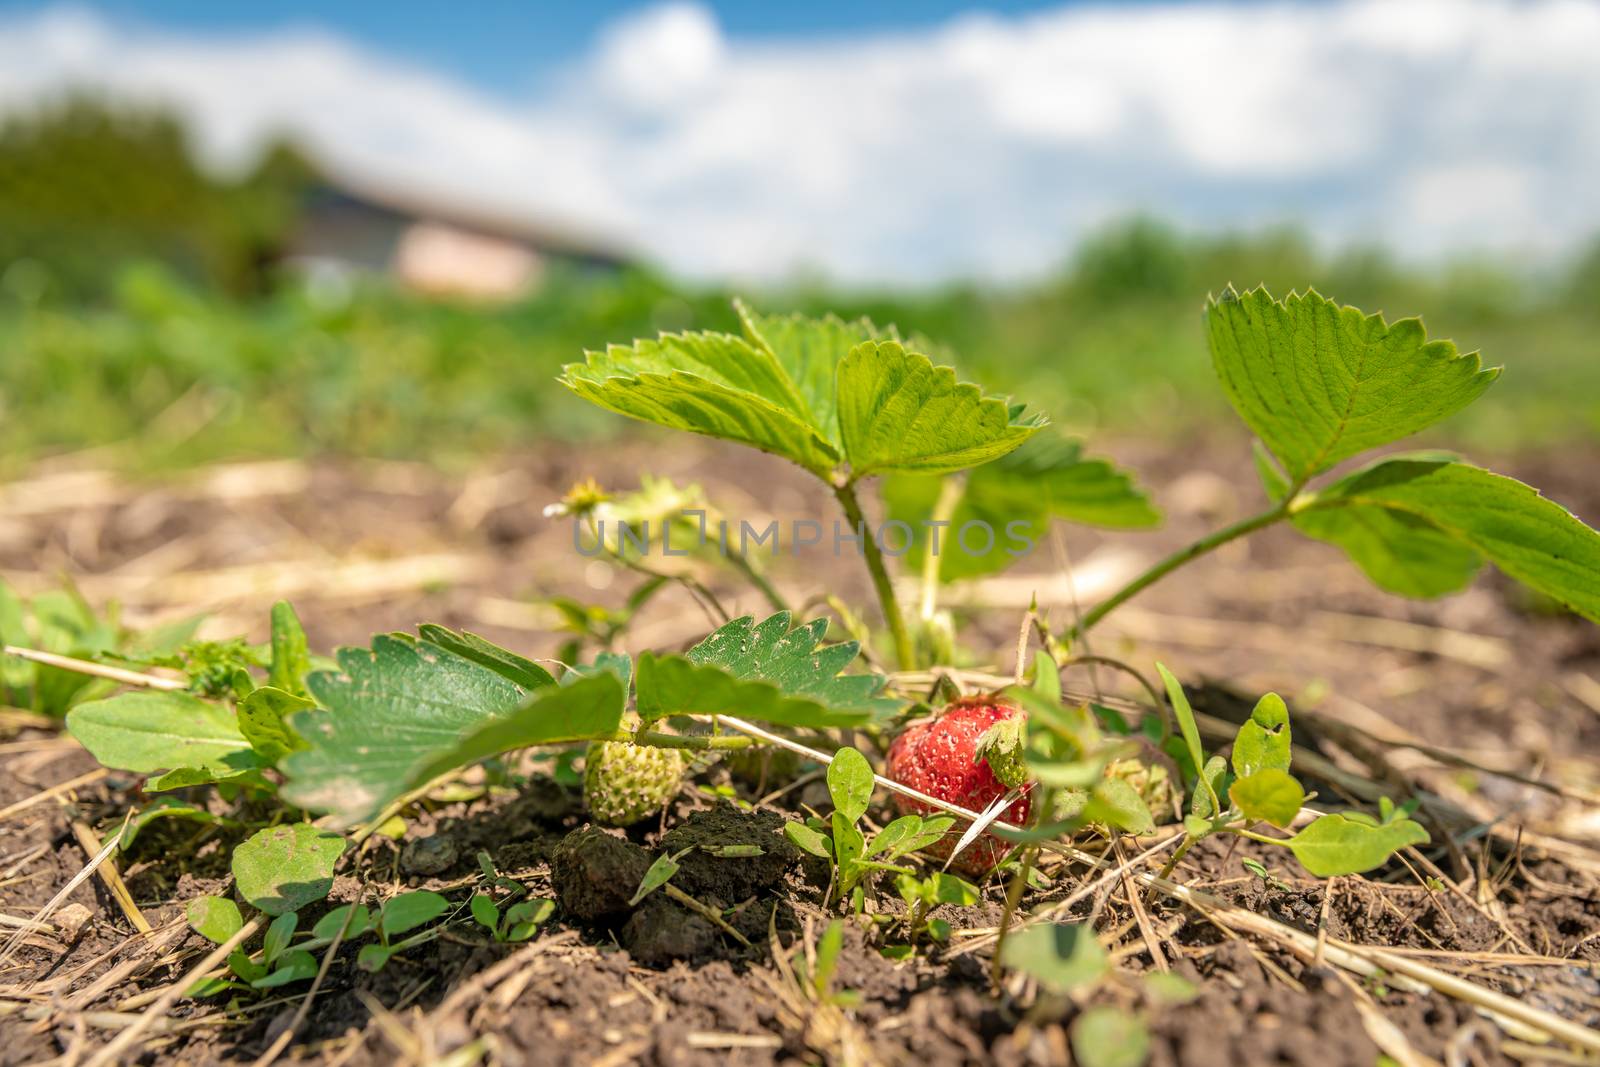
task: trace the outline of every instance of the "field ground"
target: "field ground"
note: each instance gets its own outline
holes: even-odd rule
[[[1139,1009],[1150,1020],[1154,1065],[1354,1065],[1578,1062],[1512,1022],[1493,1025],[1462,997],[1429,992],[1389,966],[1363,977],[1332,964],[1348,946],[1376,946],[1589,1029],[1600,1025],[1600,627],[1544,612],[1495,576],[1444,602],[1406,602],[1377,592],[1333,550],[1278,529],[1224,551],[1154,588],[1095,632],[1094,650],[1150,668],[1157,657],[1199,687],[1198,710],[1236,723],[1263,690],[1281,691],[1295,713],[1298,770],[1325,803],[1417,796],[1434,843],[1371,875],[1316,882],[1282,852],[1205,841],[1173,877],[1211,896],[1194,907],[1065,860],[1022,903],[1029,913],[1069,899],[1065,914],[1094,920],[1120,971],[1086,999]],[[824,924],[819,888],[774,826],[804,805],[826,803],[814,775],[793,784],[752,782],[714,764],[699,779],[766,802],[747,815],[688,786],[665,816],[608,845],[625,872],[672,839],[763,844],[763,862],[705,856],[681,884],[703,900],[731,908],[748,948],[658,894],[637,911],[580,922],[569,907],[526,947],[494,946],[468,921],[370,976],[341,958],[282,1063],[436,1063],[460,1048],[510,1064],[1065,1063],[1074,1005],[1040,997],[1018,976],[990,996],[990,961],[1003,888],[991,883],[978,907],[943,911],[957,932],[948,949],[903,965],[882,958],[852,926],[838,980],[863,995],[853,1012],[811,1003],[769,947],[809,943]],[[699,482],[731,517],[832,515],[803,477],[775,460],[702,444],[664,450],[640,441],[587,452],[558,449],[507,458],[463,479],[415,465],[287,462],[199,470],[158,486],[134,486],[83,467],[45,467],[0,492],[0,574],[26,593],[71,577],[91,603],[121,602],[126,620],[142,624],[206,610],[207,633],[264,636],[268,605],[293,599],[318,650],[429,620],[475,631],[529,655],[553,655],[555,614],[534,599],[557,593],[617,605],[632,576],[575,555],[568,526],[541,511],[581,476],[628,489],[640,468]],[[85,1061],[208,950],[182,920],[183,901],[225,887],[228,836],[171,821],[153,825],[118,862],[136,911],[121,906],[98,875],[75,888],[51,932],[32,933],[0,974],[0,1062]],[[1072,529],[1014,574],[963,592],[963,603],[983,607],[985,670],[1010,673],[1017,625],[1033,592],[1060,623],[1115,577],[1258,503],[1246,448],[1232,440],[1110,447],[1152,487],[1169,520],[1159,533],[1106,536]],[[0,759],[0,939],[59,892],[87,863],[86,847],[140,801],[134,780],[102,774],[72,740],[23,714],[7,712]],[[376,836],[333,900],[425,886],[465,900],[481,849],[538,895],[570,895],[550,881],[553,848],[585,823],[576,791],[537,775],[520,791],[457,784],[408,820],[405,844]],[[146,1061],[248,1064],[272,1044],[304,995],[302,987],[231,1013],[215,1002],[185,1001],[149,1036]],[[1599,452],[1500,462],[1591,522],[1600,518]],[[676,586],[650,603],[625,641],[629,649],[682,647],[713,624]],[[867,603],[865,572],[852,558],[776,566],[774,580],[797,604],[822,589]],[[1131,976],[1155,967],[1193,977],[1198,998],[1157,1004]],[[1075,689],[1134,697],[1116,675],[1077,670],[1066,681]],[[765,605],[746,591],[716,586],[736,613],[763,613]],[[1112,858],[1171,843],[1170,826],[1153,838],[1118,842]],[[1245,869],[1246,858],[1266,864],[1270,881]],[[1058,576],[1073,561],[1075,589]]]

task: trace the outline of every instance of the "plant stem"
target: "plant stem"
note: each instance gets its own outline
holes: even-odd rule
[[[904,670],[915,669],[914,649],[881,552],[872,533],[867,527],[853,483],[835,486],[835,495],[845,513],[847,519],[860,536],[863,556],[874,585],[886,623],[892,635],[900,668]]]
[[[1288,500],[1269,510],[1223,528],[1181,549],[1158,562],[1087,613],[1066,635],[1069,641],[1079,638],[1115,609],[1174,570],[1230,542],[1271,525],[1287,517],[1289,513]]]
[[[680,735],[642,729],[638,731],[618,731],[604,739],[663,748],[697,750],[723,750],[748,748],[760,743],[753,738],[741,735]]]
[[[1168,878],[1181,860],[1199,838],[1195,837],[1186,837],[1182,844],[1169,859],[1157,876],[1158,880]]]

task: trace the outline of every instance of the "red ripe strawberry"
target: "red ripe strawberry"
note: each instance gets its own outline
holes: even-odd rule
[[[985,695],[953,701],[939,716],[912,725],[894,741],[888,753],[887,774],[891,779],[927,794],[980,813],[1008,790],[978,751],[979,739],[997,723],[1026,716],[1023,710]],[[952,866],[973,876],[989,871],[1011,851],[1011,845],[987,832],[963,851]],[[933,806],[893,793],[892,802],[900,814],[940,814]],[[1005,821],[1020,825],[1027,819],[1031,802],[1026,794],[1002,814]],[[960,838],[961,825],[927,852],[946,858]]]

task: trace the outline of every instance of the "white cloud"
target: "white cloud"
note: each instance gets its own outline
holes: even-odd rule
[[[1048,268],[1084,230],[1128,211],[1149,210],[1195,227],[1300,220],[1328,240],[1383,239],[1419,257],[1465,247],[1548,253],[1600,229],[1600,6],[1583,0],[1345,0],[1308,4],[1200,3],[1068,7],[1024,17],[966,16],[926,29],[850,39],[730,40],[704,7],[678,3],[645,10],[609,26],[592,49],[527,99],[502,99],[318,31],[220,39],[128,27],[76,8],[0,22],[0,107],[82,82],[171,101],[192,118],[212,159],[237,162],[268,131],[293,128],[340,168],[470,199],[484,207],[560,218],[623,238],[669,266],[701,275],[775,276],[805,265],[857,280],[921,280],[958,274],[1013,276]]]

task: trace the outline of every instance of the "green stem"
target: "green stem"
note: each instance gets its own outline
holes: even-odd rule
[[[863,555],[874,585],[886,623],[892,635],[900,668],[908,671],[916,667],[913,645],[880,550],[871,531],[867,526],[852,482],[834,488],[835,495],[845,513],[847,519],[860,536]]]
[[[1223,528],[1177,551],[1157,563],[1087,613],[1067,634],[1068,641],[1076,640],[1097,624],[1112,611],[1176,569],[1230,542],[1265,528],[1287,517],[1289,513],[1289,499],[1270,510],[1245,519]]]
[[[735,734],[707,736],[703,735],[680,735],[642,729],[638,731],[621,730],[603,738],[608,741],[627,742],[661,748],[696,750],[723,750],[747,748],[759,743],[755,738]]]
[[[1158,879],[1167,879],[1187,853],[1200,838],[1196,837],[1187,837],[1169,859],[1157,876]]]

